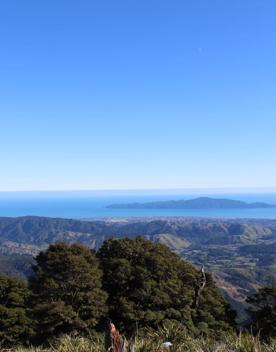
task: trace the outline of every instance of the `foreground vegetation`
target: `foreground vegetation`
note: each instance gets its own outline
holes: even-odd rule
[[[232,334],[228,334],[219,340],[203,337],[194,338],[182,331],[176,330],[173,331],[168,328],[164,328],[154,331],[150,331],[144,336],[137,336],[135,340],[134,347],[134,352],[155,352],[160,351],[183,352],[276,352],[276,340],[272,340],[268,342],[261,342],[259,338],[248,334],[242,334],[238,335]],[[0,351],[6,352],[10,351],[19,352],[106,352],[104,344],[104,336],[83,338],[84,337],[72,337],[68,335],[64,335],[46,347],[16,347],[9,350],[0,349]],[[169,340],[173,343],[169,349],[163,348],[163,342]]]
[[[262,348],[274,348],[273,342],[267,345],[261,344],[258,338],[248,335],[234,336],[237,329],[234,313],[217,288],[211,276],[203,271],[200,272],[165,246],[138,237],[133,240],[128,238],[106,240],[97,253],[85,246],[78,244],[57,243],[38,255],[28,283],[8,276],[0,276],[0,347],[7,348],[22,346],[49,346],[50,350],[70,351],[70,348],[82,351],[84,343],[86,350],[95,351],[103,349],[103,332],[120,346],[120,352],[124,334],[131,342],[136,335],[136,351],[158,351],[166,340],[174,344],[172,350],[179,351],[227,351],[228,344],[231,351],[262,351]],[[276,285],[262,289],[248,300],[252,320],[250,324],[254,336],[259,336],[266,342],[276,337]]]

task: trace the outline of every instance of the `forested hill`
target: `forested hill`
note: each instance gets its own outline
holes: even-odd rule
[[[176,200],[160,201],[141,203],[112,204],[106,208],[120,209],[247,209],[268,208],[272,208],[276,207],[276,205],[266,204],[268,203],[259,202],[249,203],[237,200],[225,199],[212,198],[206,197],[200,197],[195,199],[185,200]]]
[[[4,247],[6,244],[6,251],[10,250],[19,251],[19,247],[22,248],[22,252],[27,253],[33,249],[42,247],[58,241],[75,242],[81,242],[93,248],[98,248],[104,239],[114,236],[119,237],[128,236],[133,237],[141,235],[153,240],[162,235],[165,238],[170,239],[171,246],[175,245],[175,249],[179,249],[199,245],[229,245],[233,244],[250,245],[261,243],[274,239],[274,233],[276,233],[276,220],[225,220],[193,218],[171,218],[133,219],[90,221],[56,218],[37,217],[27,216],[28,217],[8,218],[0,218],[0,238],[2,251],[5,251]],[[11,247],[14,242],[15,248]],[[183,243],[178,241],[183,239]]]
[[[184,258],[196,265],[200,265],[204,263],[207,269],[212,272],[218,285],[225,291],[230,301],[236,305],[243,301],[247,293],[254,291],[257,287],[276,282],[276,260],[275,256],[276,240],[276,220],[227,220],[184,218],[142,219],[130,219],[98,221],[90,221],[37,217],[23,217],[19,218],[0,218],[0,273],[12,273],[17,276],[28,274],[31,260],[20,255],[36,255],[40,251],[45,249],[52,243],[59,241],[83,243],[91,248],[98,249],[105,239],[112,237],[134,237],[140,235],[152,241],[165,244]],[[23,265],[23,261],[28,264]]]

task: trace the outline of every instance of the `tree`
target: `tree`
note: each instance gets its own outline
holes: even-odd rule
[[[52,336],[56,336],[63,333],[68,333],[75,331],[81,333],[85,333],[90,329],[95,327],[106,312],[106,302],[107,294],[101,289],[102,272],[99,267],[98,259],[93,251],[86,247],[78,244],[69,245],[64,243],[60,243],[50,246],[46,252],[41,252],[36,259],[37,264],[33,267],[35,275],[31,280],[30,286],[32,291],[33,309],[33,316],[36,322],[36,330],[38,343]]]
[[[257,293],[247,298],[247,303],[248,301],[250,307],[249,310],[252,320],[252,328],[255,333],[260,333],[263,337],[267,338],[272,337],[276,337],[276,285],[272,285],[272,286],[260,288]]]
[[[26,342],[31,332],[31,323],[27,316],[26,309],[26,303],[29,295],[29,291],[26,284],[20,280],[12,277],[0,276],[0,344],[4,346],[11,346],[20,342]]]
[[[205,322],[204,328],[215,328],[230,329],[228,314],[228,306],[222,297],[216,289],[211,277],[208,276],[207,283],[201,295],[198,310],[193,307],[198,284],[200,280],[200,272],[169,250],[165,245],[155,244],[140,237],[133,240],[128,238],[120,239],[112,239],[105,241],[98,253],[104,273],[103,280],[103,286],[109,295],[108,302],[111,320],[123,330],[130,333],[138,326],[142,327],[147,326],[155,328],[167,320],[175,320],[182,323],[191,331],[200,331],[200,323]],[[210,304],[215,305],[211,308]]]
[[[217,337],[220,333],[229,330],[236,327],[235,316],[236,318],[236,313],[231,308],[222,295],[219,291],[214,282],[211,275],[207,273],[206,276],[206,285],[200,297],[199,305],[197,309],[193,310],[192,318],[194,323],[197,328],[199,333],[210,334]]]

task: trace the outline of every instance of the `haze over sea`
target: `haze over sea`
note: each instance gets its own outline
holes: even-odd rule
[[[245,218],[276,219],[276,208],[248,209],[193,209],[189,210],[185,209],[116,209],[105,208],[109,205],[116,203],[146,202],[168,200],[190,199],[202,196],[207,196],[215,198],[224,198],[244,201],[249,202],[264,202],[270,204],[276,204],[276,192],[270,193],[225,193],[221,194],[215,193],[187,193],[172,191],[156,192],[152,191],[142,192],[135,191],[131,192],[99,191],[91,191],[67,192],[0,192],[0,217],[12,217],[32,215],[35,216],[56,217],[80,219],[104,218],[145,217],[165,217],[169,216],[174,217],[179,216],[196,217],[219,218]]]

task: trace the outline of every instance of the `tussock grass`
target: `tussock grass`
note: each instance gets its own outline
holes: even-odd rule
[[[171,347],[170,352],[276,352],[276,341],[272,341],[269,343],[263,343],[257,338],[250,335],[245,334],[238,337],[233,335],[234,336],[227,336],[223,339],[218,340],[200,337],[195,339],[186,335],[172,342],[173,346]],[[162,342],[155,339],[143,338],[138,340],[136,344],[136,352],[144,352],[165,351],[165,349],[162,349]]]
[[[137,336],[135,342],[135,352],[209,352],[276,352],[276,339],[269,342],[261,342],[259,338],[245,333],[238,336],[234,334],[227,334],[219,339],[203,337],[193,338],[179,328],[175,327],[167,328],[162,328],[157,331],[145,331],[141,337]],[[91,338],[75,337],[66,335],[56,340],[49,348],[29,347],[18,347],[8,350],[0,349],[1,352],[83,352],[105,352],[103,335],[101,338],[89,337]],[[171,341],[173,345],[169,350],[162,347],[163,341]]]

